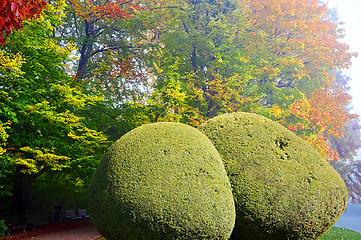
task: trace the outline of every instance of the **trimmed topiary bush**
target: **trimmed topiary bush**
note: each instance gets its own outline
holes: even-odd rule
[[[233,113],[219,116],[212,119],[201,126],[200,130],[209,137],[221,156],[231,183],[236,206],[236,224],[231,239],[315,239],[327,231],[344,212],[347,201],[347,191],[344,183],[335,170],[307,143],[279,124],[259,115],[248,113]]]
[[[207,137],[195,128],[179,123],[155,123],[141,126],[129,132],[123,136],[107,151],[96,170],[91,181],[89,189],[89,210],[93,223],[99,231],[107,240],[142,239],[228,239],[234,226],[235,216],[235,208],[230,184],[220,156]]]

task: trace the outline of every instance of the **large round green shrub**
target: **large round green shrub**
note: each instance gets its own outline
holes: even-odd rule
[[[248,113],[235,113],[218,116],[201,125],[200,130],[209,137],[220,154],[225,165],[226,170],[232,185],[236,208],[236,224],[231,239],[278,239],[315,239],[327,231],[337,220],[342,214],[345,209],[347,198],[347,191],[344,183],[335,170],[307,143],[279,124],[259,115]]]
[[[91,181],[89,189],[89,210],[94,224],[101,234],[109,240],[142,239],[158,240],[163,239],[228,239],[233,229],[235,220],[235,208],[230,184],[220,156],[207,137],[197,129],[180,123],[155,123],[141,126],[129,132],[123,136],[107,151],[96,170]]]

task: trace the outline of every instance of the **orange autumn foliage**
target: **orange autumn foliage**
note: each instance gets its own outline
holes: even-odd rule
[[[319,89],[315,91],[309,99],[306,98],[297,100],[287,110],[283,110],[277,106],[273,107],[270,112],[272,117],[292,131],[303,138],[318,150],[327,160],[338,161],[338,154],[335,150],[331,149],[328,143],[327,136],[332,135],[336,137],[342,137],[342,132],[343,126],[348,120],[357,118],[357,115],[349,113],[344,107],[349,104],[351,97],[347,92],[338,89],[334,90]]]
[[[244,7],[247,16],[246,20],[249,26],[248,33],[249,43],[245,48],[250,57],[256,49],[258,54],[266,63],[262,71],[266,73],[261,76],[268,77],[267,81],[277,82],[277,87],[285,87],[296,86],[300,88],[309,88],[305,90],[307,91],[322,87],[331,87],[332,77],[329,70],[347,68],[351,65],[351,58],[357,55],[356,53],[348,53],[349,48],[347,44],[342,43],[338,40],[343,36],[337,32],[337,24],[330,21],[327,17],[327,6],[318,4],[318,0],[239,0],[239,3]],[[262,83],[266,80],[262,78]]]
[[[338,160],[337,152],[329,148],[326,136],[330,135],[341,137],[343,124],[356,117],[343,108],[352,100],[349,95],[341,90],[332,90],[334,77],[331,73],[332,70],[347,68],[351,65],[351,60],[358,53],[350,53],[348,45],[339,40],[344,36],[339,32],[337,23],[331,21],[326,4],[322,4],[317,0],[237,0],[244,8],[246,17],[244,21],[247,27],[247,44],[245,48],[247,61],[255,65],[253,73],[255,77],[255,83],[259,85],[261,90],[266,92],[265,103],[269,109],[268,115],[305,139],[322,153],[324,157],[330,160]],[[298,91],[304,96],[295,98],[291,104],[286,98]]]
[[[114,19],[112,20],[121,19],[130,19],[135,13],[135,11],[139,11],[143,9],[139,3],[135,3],[135,1],[122,0],[110,1],[105,1],[99,4],[94,0],[87,0],[83,1],[77,0],[71,0],[71,2],[75,7],[77,15],[81,16],[88,21],[97,21],[103,19],[107,20]]]

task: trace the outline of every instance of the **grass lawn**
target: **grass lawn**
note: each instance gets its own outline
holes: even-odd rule
[[[333,227],[326,233],[326,234],[319,239],[320,240],[361,240],[361,233],[359,233],[355,231],[343,228]],[[95,239],[97,240],[105,240],[104,236],[100,238]]]
[[[359,233],[355,231],[343,228],[333,227],[325,234],[325,235],[320,238],[320,240],[361,240],[361,233]]]

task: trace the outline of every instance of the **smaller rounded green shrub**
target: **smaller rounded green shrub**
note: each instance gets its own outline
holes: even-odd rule
[[[259,115],[248,113],[235,113],[218,116],[201,125],[199,129],[209,137],[220,154],[225,165],[226,170],[232,185],[236,208],[236,223],[231,239],[268,239],[316,239],[328,230],[344,212],[347,200],[347,190],[343,181],[334,169],[310,146],[300,138],[279,124]]]
[[[156,240],[163,239],[228,239],[234,226],[235,216],[235,208],[230,184],[220,156],[207,137],[197,129],[180,123],[155,123],[141,126],[129,132],[123,136],[107,151],[96,170],[92,178],[89,189],[89,210],[94,224],[101,234],[109,240],[142,239]]]

